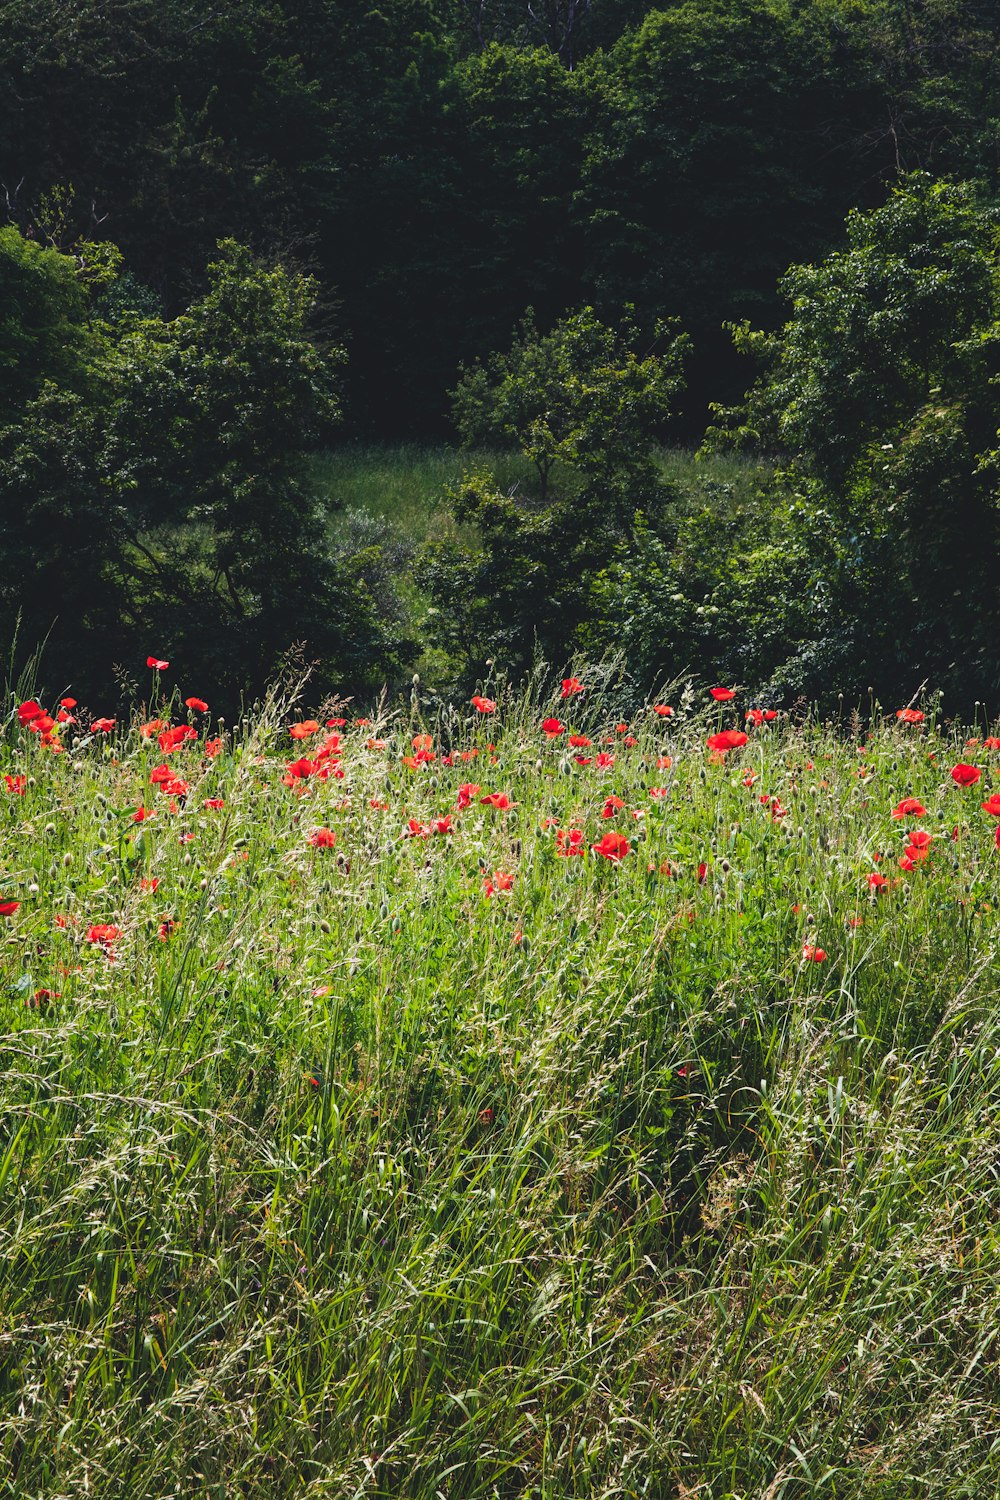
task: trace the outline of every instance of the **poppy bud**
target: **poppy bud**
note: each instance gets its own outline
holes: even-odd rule
[[[56,832],[56,828],[54,824],[50,822],[45,827],[45,833],[50,836]]]
[[[380,918],[383,920],[387,920],[389,915],[389,908],[387,903],[383,901],[380,907]]]
[[[67,868],[71,867],[73,860],[73,856],[71,852],[68,851],[64,854],[62,862],[64,867]]]
[[[319,928],[322,933],[329,935],[332,931],[331,925],[327,919],[321,919],[319,923]]]

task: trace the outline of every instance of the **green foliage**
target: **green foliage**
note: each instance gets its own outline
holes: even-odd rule
[[[537,496],[504,495],[487,474],[469,474],[453,494],[453,514],[460,525],[475,527],[480,547],[472,553],[450,543],[428,551],[420,580],[433,598],[432,639],[456,652],[477,674],[489,658],[523,672],[537,647],[554,659],[568,659],[587,614],[586,589],[590,577],[604,566],[647,516],[656,524],[668,495],[656,459],[655,443],[682,383],[681,368],[687,340],[675,335],[661,353],[636,353],[637,330],[629,323],[614,331],[586,307],[540,336],[529,317],[510,350],[466,372],[455,393],[455,422],[467,444],[515,444],[538,473]]]
[[[870,645],[855,655],[855,688],[866,674],[874,683],[900,686],[906,674],[934,673],[937,680],[969,696],[1000,689],[1000,655],[996,652],[1000,546],[996,436],[1000,423],[996,381],[1000,340],[1000,216],[969,188],[916,178],[902,186],[883,209],[848,220],[848,247],[814,266],[792,268],[782,285],[794,311],[784,329],[770,335],[739,330],[739,346],[759,359],[764,371],[735,422],[739,438],[779,445],[792,454],[818,517],[827,512],[852,599],[841,589],[844,626]],[[831,535],[817,526],[814,541],[817,551]]]
[[[396,666],[404,641],[381,628],[365,589],[329,556],[324,523],[310,495],[303,458],[339,417],[335,378],[342,351],[318,349],[307,329],[315,291],[309,279],[257,263],[244,248],[227,242],[209,269],[209,290],[188,311],[171,321],[130,314],[102,339],[89,402],[50,385],[0,435],[0,476],[15,518],[0,544],[7,560],[2,613],[7,634],[20,613],[22,639],[29,649],[60,619],[53,641],[64,670],[93,671],[95,659],[108,668],[125,631],[140,635],[210,669],[230,700],[262,683],[292,642],[301,642],[321,660],[321,683],[356,688],[379,680]],[[84,624],[93,634],[84,664],[76,633]]]
[[[87,328],[87,297],[72,259],[22,237],[14,227],[0,227],[0,423],[8,421],[24,404],[38,394],[46,379],[74,390],[85,385],[87,368],[94,355],[94,342]]]
[[[112,234],[136,277],[172,317],[204,292],[204,266],[223,237],[251,245],[263,258],[315,270],[352,351],[345,401],[359,437],[440,436],[458,365],[505,344],[528,305],[545,325],[586,303],[605,313],[634,302],[645,321],[680,315],[695,339],[687,436],[698,436],[705,403],[738,395],[739,367],[719,326],[744,316],[770,327],[780,310],[774,283],[791,261],[810,262],[827,252],[849,207],[875,207],[901,170],[975,177],[995,193],[1000,89],[997,9],[978,0],[821,0],[686,0],[656,8],[637,0],[314,0],[220,0],[206,13],[192,0],[2,0],[0,46],[9,86],[0,93],[0,152],[7,211],[24,231],[67,249],[79,239]]]
[[[813,547],[813,519],[804,499],[768,472],[738,485],[699,475],[696,470],[683,503],[674,502],[659,532],[644,525],[629,548],[591,581],[590,617],[582,633],[582,647],[593,653],[620,650],[636,680],[645,684],[668,681],[692,670],[709,680],[745,683],[766,701],[780,701],[818,680],[829,681],[836,662],[814,660],[823,633],[835,625],[829,586],[830,548],[817,555]]]
[[[660,353],[637,354],[638,331],[628,319],[616,329],[601,322],[589,307],[557,323],[549,334],[539,335],[531,314],[524,320],[508,354],[497,354],[465,373],[454,394],[453,412],[456,425],[467,446],[514,445],[535,465],[539,479],[539,501],[547,501],[550,472],[557,466],[570,469],[614,507],[618,521],[628,527],[628,514],[656,504],[658,480],[652,446],[668,420],[672,403],[682,387],[681,365],[688,341],[675,336]],[[656,329],[655,341],[664,345],[667,329]]]

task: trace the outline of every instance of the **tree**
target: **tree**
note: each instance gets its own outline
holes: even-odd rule
[[[774,335],[738,329],[738,345],[759,360],[763,370],[738,418],[721,418],[743,440],[788,453],[825,526],[816,528],[815,545],[840,556],[838,585],[848,620],[848,661],[875,680],[897,683],[923,673],[972,693],[1000,687],[1000,464],[996,445],[1000,419],[1000,212],[981,203],[973,188],[917,176],[905,182],[882,209],[848,219],[847,246],[815,265],[792,268],[781,285],[793,308],[790,320]]]
[[[321,661],[319,687],[363,690],[394,670],[405,644],[383,629],[360,581],[331,558],[323,519],[310,495],[305,467],[308,449],[326,435],[340,414],[335,380],[343,351],[318,348],[308,328],[315,289],[308,278],[256,262],[246,249],[227,241],[210,268],[207,294],[174,320],[135,315],[95,333],[95,356],[87,398],[49,383],[0,434],[0,488],[11,519],[0,541],[6,566],[0,612],[8,634],[20,612],[23,640],[30,650],[60,616],[52,650],[60,666],[91,682],[143,638],[210,678],[230,703],[265,686],[285,649],[299,641]],[[92,660],[83,658],[80,629],[87,629]]]
[[[488,473],[467,474],[451,497],[456,520],[476,528],[481,546],[472,552],[451,546],[431,549],[424,558],[423,579],[437,605],[431,632],[450,653],[480,671],[487,658],[499,659],[516,672],[528,666],[536,646],[557,660],[568,657],[588,616],[588,586],[621,547],[632,543],[637,525],[657,527],[670,492],[660,477],[654,450],[682,381],[681,367],[687,340],[657,329],[663,352],[636,349],[638,330],[627,320],[618,331],[604,324],[586,307],[541,335],[529,315],[510,349],[465,372],[454,397],[455,422],[467,445],[516,446],[535,468],[539,484],[535,496],[504,495]]]
[[[14,227],[0,228],[0,422],[10,420],[50,379],[62,387],[78,389],[85,383],[88,364],[96,350],[87,325],[87,298],[73,259],[23,238]]]
[[[508,353],[495,355],[464,372],[453,398],[453,417],[466,446],[515,445],[533,463],[539,478],[539,503],[548,503],[552,470],[572,471],[587,496],[598,501],[628,536],[634,513],[658,503],[659,479],[653,449],[669,418],[672,402],[683,385],[681,366],[688,341],[681,335],[667,341],[668,328],[658,325],[650,349],[638,353],[639,331],[627,317],[618,331],[599,320],[592,308],[586,307],[557,323],[548,334],[540,335],[529,312]],[[652,352],[658,343],[664,352]]]

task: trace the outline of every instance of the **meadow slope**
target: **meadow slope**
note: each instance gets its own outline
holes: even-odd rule
[[[50,703],[9,703],[0,759],[0,943],[4,1021],[0,1065],[0,1495],[24,1497],[504,1497],[662,1497],[705,1500],[982,1498],[1000,1488],[1000,1136],[1000,914],[1000,737],[910,711],[830,723],[746,713],[752,704],[687,688],[620,720],[613,689],[597,669],[426,715],[420,699],[361,718],[329,704],[311,719],[282,691],[232,727],[168,688],[128,725]]]

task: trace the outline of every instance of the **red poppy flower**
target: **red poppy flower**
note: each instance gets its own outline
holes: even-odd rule
[[[60,706],[65,709],[70,710],[78,706],[78,701],[72,697],[68,696],[60,699]]]
[[[471,700],[472,704],[480,714],[486,715],[494,713],[497,707],[496,701],[480,695],[474,695]]]
[[[602,810],[601,816],[605,819],[609,819],[613,817],[617,811],[621,810],[625,805],[624,800],[615,795],[610,795],[606,800]]]
[[[109,733],[115,726],[115,718],[102,717],[95,720],[90,724],[90,733]]]
[[[222,798],[215,797],[203,800],[203,807],[207,810],[219,810],[225,807],[225,800]]]
[[[326,721],[326,727],[332,729],[337,729],[345,727],[348,721],[344,718],[331,718]]]
[[[964,787],[973,785],[980,780],[982,774],[979,768],[966,763],[959,763],[952,768],[951,775],[956,784]]]
[[[758,708],[753,708],[747,712],[746,719],[758,727],[763,723],[772,721],[778,716],[775,710],[762,710]]]
[[[574,734],[569,736],[568,743],[571,747],[578,748],[586,748],[592,746],[592,741],[587,736],[580,734]]]
[[[915,724],[923,722],[925,718],[924,712],[908,707],[896,711],[896,719],[904,723]]]
[[[506,793],[494,793],[483,796],[479,799],[481,804],[489,805],[499,810],[507,810],[514,805]]]
[[[584,832],[574,827],[567,830],[558,830],[556,834],[556,851],[559,856],[567,857],[584,855],[586,849]]]
[[[706,880],[708,867],[706,863],[703,862],[698,865],[697,878],[699,884],[703,884]]]
[[[91,924],[87,931],[87,941],[102,946],[108,953],[122,936],[121,928],[108,924]]]
[[[664,787],[650,787],[648,793],[650,797],[655,800],[663,800],[668,794],[668,788]]]
[[[458,788],[457,801],[457,808],[460,812],[469,806],[473,798],[480,792],[481,788],[478,784],[467,783],[462,785]]]
[[[709,690],[711,695],[716,701],[723,702],[732,700],[736,695],[735,690],[728,688],[714,687]]]
[[[159,926],[157,935],[159,941],[164,942],[168,941],[178,924],[176,920],[168,917],[163,920]]]
[[[821,948],[809,943],[804,943],[802,949],[802,957],[806,960],[816,962],[824,962],[827,958],[827,953]]]
[[[318,721],[312,719],[298,722],[289,727],[289,731],[290,737],[294,740],[302,740],[310,737],[319,731],[320,727]]]
[[[193,711],[200,712],[208,712],[208,704],[204,700],[197,697],[189,697],[184,700],[185,706]]]
[[[512,889],[515,878],[513,874],[497,870],[493,874],[492,878],[488,876],[484,878],[483,886],[486,897],[490,897],[499,892],[506,892]]]
[[[880,890],[887,886],[889,882],[885,876],[878,872],[874,872],[867,877],[867,883],[872,890]]]
[[[222,746],[222,738],[218,738],[206,740],[203,749],[206,756],[210,758],[214,758],[221,752]]]
[[[20,726],[23,727],[39,716],[44,712],[40,704],[34,700],[28,700],[18,705],[17,714]]]
[[[1000,818],[1000,794],[994,793],[985,801],[981,805],[983,810],[991,817]]]
[[[436,835],[448,835],[453,832],[451,815],[446,815],[432,820],[431,826],[432,832]]]
[[[918,799],[911,797],[907,797],[900,802],[892,812],[892,818],[899,819],[908,816],[922,816],[926,815],[926,809]]]
[[[187,741],[197,739],[197,732],[191,725],[182,725],[162,731],[157,738],[162,753],[167,754],[172,753]]]
[[[131,821],[136,824],[141,823],[147,819],[155,816],[155,811],[146,808],[141,805],[136,808],[136,810],[132,817]]]
[[[667,717],[672,716],[674,710],[670,706],[662,704],[657,704],[652,706],[652,711],[661,717]]]
[[[662,755],[657,758],[656,764],[658,769],[670,769],[673,764],[673,758],[668,755]]]
[[[614,767],[616,758],[613,754],[606,752],[600,752],[596,759],[596,763],[599,769],[610,769]]]
[[[584,685],[575,677],[569,677],[562,680],[561,687],[561,695],[564,699],[584,692]]]
[[[983,739],[983,748],[994,750],[1000,749],[1000,737],[992,736]]]
[[[631,846],[627,837],[621,833],[607,832],[598,843],[592,844],[591,848],[598,855],[612,862],[621,862],[631,851]]]
[[[169,667],[169,662],[149,656],[147,659],[147,667],[157,671],[166,671]]]
[[[730,750],[744,746],[748,740],[746,732],[735,730],[728,730],[720,733],[709,735],[706,741],[708,748],[718,753],[725,754]]]
[[[543,731],[548,738],[556,738],[564,732],[565,727],[558,718],[550,717],[543,721],[542,726]]]
[[[903,855],[899,860],[900,867],[907,871],[912,870],[916,864],[924,861],[928,858],[933,838],[930,834],[923,830],[915,830],[910,833],[908,843]]]
[[[17,775],[5,774],[4,779],[7,791],[12,794],[19,795],[24,795],[26,789],[27,779],[25,775]]]
[[[301,784],[306,781],[315,774],[318,768],[318,763],[311,760],[306,757],[302,757],[286,766],[282,779],[284,785],[304,790]]]
[[[0,916],[8,916],[12,915],[19,909],[20,901],[4,901],[0,903]]]
[[[308,834],[307,841],[312,847],[321,848],[332,848],[336,841],[336,833],[326,827],[321,827]]]

